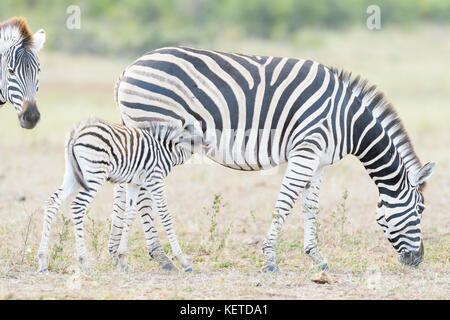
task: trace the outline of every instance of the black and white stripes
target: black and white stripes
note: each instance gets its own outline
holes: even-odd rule
[[[417,264],[423,257],[423,251],[420,221],[424,205],[421,187],[433,170],[434,164],[421,165],[413,150],[411,142],[392,107],[376,89],[368,86],[366,81],[310,60],[237,54],[183,47],[168,47],[153,51],[141,57],[127,67],[116,86],[116,98],[123,122],[130,127],[140,126],[141,122],[156,118],[180,125],[192,117],[201,129],[209,150],[207,156],[225,166],[240,170],[259,170],[274,167],[284,162],[288,164],[274,212],[274,217],[263,248],[266,259],[265,272],[278,270],[275,261],[275,248],[280,230],[300,194],[303,194],[305,221],[305,250],[320,268],[329,268],[317,247],[315,222],[318,210],[318,200],[323,167],[334,163],[350,154],[359,158],[378,187],[380,196],[377,218],[404,263]]]
[[[45,210],[42,238],[38,254],[40,271],[46,271],[48,267],[48,246],[51,223],[61,204],[78,189],[82,188],[73,201],[71,205],[75,230],[78,258],[84,269],[89,268],[84,239],[83,223],[87,208],[102,185],[107,181],[126,184],[126,196],[124,202],[120,201],[120,195],[116,195],[115,212],[112,222],[109,249],[120,269],[126,269],[127,238],[129,229],[137,209],[141,211],[150,254],[162,264],[163,268],[171,269],[175,266],[165,255],[159,242],[151,213],[152,207],[158,211],[170,242],[174,256],[179,260],[185,270],[192,269],[180,249],[172,223],[172,219],[168,209],[164,190],[163,179],[175,165],[184,163],[192,154],[191,145],[199,145],[201,141],[194,125],[188,123],[182,128],[152,123],[148,127],[140,129],[111,124],[95,119],[90,119],[79,124],[70,132],[66,145],[66,169],[63,184],[50,198]],[[115,235],[120,231],[120,236]]]

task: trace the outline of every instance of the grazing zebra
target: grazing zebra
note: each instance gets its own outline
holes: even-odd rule
[[[28,129],[34,128],[40,118],[40,114],[37,108],[36,101],[36,97],[39,86],[38,75],[40,68],[39,62],[36,53],[42,48],[45,41],[45,32],[41,29],[33,35],[30,31],[25,20],[21,18],[14,17],[4,22],[0,23],[0,106],[8,102],[14,105],[18,116],[21,127]]]
[[[88,206],[94,198],[100,187],[107,181],[114,183],[127,183],[126,212],[123,221],[113,217],[112,229],[119,228],[122,233],[119,246],[109,248],[120,270],[128,269],[125,255],[127,250],[127,235],[135,214],[136,208],[146,210],[142,208],[151,201],[155,202],[160,214],[175,256],[181,263],[185,271],[192,269],[180,249],[172,224],[171,217],[167,209],[167,203],[164,191],[163,179],[175,165],[184,163],[192,154],[191,144],[195,147],[201,140],[201,129],[187,123],[183,128],[171,126],[148,124],[146,128],[128,128],[122,125],[116,125],[92,118],[78,124],[69,134],[65,150],[65,172],[63,184],[50,198],[46,206],[41,242],[38,253],[39,271],[48,271],[48,246],[51,223],[60,206],[71,195],[81,187],[82,188],[73,201],[71,207],[75,231],[78,259],[85,271],[89,269],[83,232],[83,220]],[[155,249],[151,253],[162,265],[163,269],[173,269],[174,265],[161,249],[157,235],[146,240],[150,250]],[[150,215],[146,222],[151,225],[147,231],[155,235],[156,231],[153,225],[153,219]],[[149,193],[152,199],[146,198]]]
[[[237,170],[260,170],[275,167],[287,161],[287,167],[275,207],[273,220],[263,245],[266,262],[262,271],[269,272],[278,271],[275,249],[280,230],[301,193],[303,203],[305,231],[304,236],[304,250],[319,269],[329,269],[328,263],[317,247],[316,221],[318,212],[319,190],[324,167],[335,163],[347,155],[357,156],[380,191],[376,220],[399,255],[399,261],[408,265],[418,265],[424,258],[421,227],[422,213],[425,207],[422,192],[425,180],[429,178],[434,168],[434,162],[421,165],[405,130],[393,108],[375,86],[369,86],[366,80],[310,60],[228,53],[184,47],[165,47],[145,54],[126,68],[116,84],[115,94],[122,120],[129,127],[139,126],[141,122],[155,117],[181,124],[189,117],[195,117],[209,146],[208,157],[220,164]],[[125,193],[123,187],[116,185],[116,202],[123,202]]]

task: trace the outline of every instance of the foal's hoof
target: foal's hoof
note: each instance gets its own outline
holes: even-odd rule
[[[330,268],[327,262],[325,262],[327,261],[323,262],[317,265],[316,268],[317,269],[320,271],[326,271],[330,270]]]
[[[267,273],[279,273],[280,271],[279,267],[276,265],[269,264],[271,265],[267,265],[263,266],[262,271],[262,272]]]
[[[129,266],[127,261],[126,256],[125,254],[119,254],[118,257],[118,262],[117,267],[119,271],[125,272],[129,271]]]
[[[127,272],[129,271],[129,267],[128,263],[118,263],[117,266],[118,270],[122,272]]]

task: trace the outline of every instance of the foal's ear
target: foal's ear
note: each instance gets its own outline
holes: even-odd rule
[[[181,132],[177,142],[186,148],[191,149],[192,153],[198,147],[203,144],[203,133],[198,123],[191,121],[186,120],[183,126],[183,130]]]
[[[423,184],[432,174],[434,170],[434,168],[436,164],[435,162],[428,162],[414,174],[412,174],[410,181],[413,186],[417,186]]]
[[[34,50],[36,52],[40,51],[45,43],[46,37],[45,31],[43,29],[39,29],[33,36],[33,43],[32,50]]]

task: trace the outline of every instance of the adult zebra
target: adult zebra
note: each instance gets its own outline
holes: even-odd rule
[[[433,171],[434,162],[422,166],[402,125],[393,108],[375,87],[367,85],[367,81],[310,60],[237,54],[183,47],[168,47],[155,50],[139,58],[126,68],[116,85],[116,98],[123,122],[132,127],[156,118],[182,124],[189,117],[194,117],[202,129],[209,151],[206,155],[221,165],[240,170],[259,170],[274,167],[284,162],[288,163],[274,211],[274,217],[263,246],[266,262],[262,271],[279,271],[275,258],[275,248],[280,230],[298,197],[302,193],[305,221],[304,249],[319,269],[328,269],[328,263],[317,247],[316,223],[320,185],[323,168],[336,162],[350,154],[358,157],[379,189],[379,197],[376,220],[399,255],[399,261],[408,265],[419,265],[424,255],[420,222],[425,205],[421,188]],[[119,207],[124,200],[123,188],[115,187],[116,214],[121,215]]]
[[[45,32],[41,29],[33,35],[30,31],[24,18],[14,17],[4,22],[0,23],[0,106],[8,102],[14,105],[18,116],[21,127],[28,129],[34,128],[40,118],[40,114],[37,108],[36,101],[36,97],[39,86],[38,75],[40,68],[39,61],[36,54],[43,46],[45,39]]]

